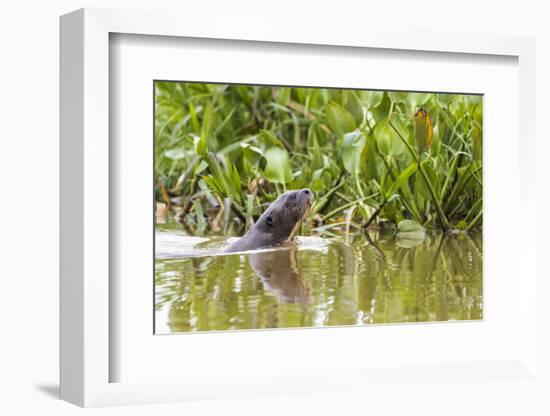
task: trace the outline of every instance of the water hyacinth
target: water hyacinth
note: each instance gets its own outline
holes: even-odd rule
[[[315,193],[315,199],[304,231],[332,235],[382,227],[396,229],[402,220],[413,220],[427,230],[477,230],[482,226],[483,188],[482,184],[483,104],[481,95],[421,93],[271,86],[226,85],[184,82],[155,82],[155,194],[161,210],[168,206],[169,215],[175,215],[193,232],[206,233],[217,227],[235,234],[242,233],[282,191],[307,187]]]

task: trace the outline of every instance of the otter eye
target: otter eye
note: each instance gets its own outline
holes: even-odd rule
[[[266,221],[269,227],[270,225],[270,228],[273,224],[273,218],[271,216],[267,216],[266,219]]]

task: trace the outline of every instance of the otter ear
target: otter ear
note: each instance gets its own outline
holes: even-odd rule
[[[266,223],[269,224],[267,225],[271,227],[273,224],[273,218],[271,216],[267,216],[266,219]]]

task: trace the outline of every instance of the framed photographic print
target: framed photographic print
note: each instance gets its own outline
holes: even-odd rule
[[[331,88],[216,84],[172,81],[155,81],[155,187],[156,221],[155,244],[155,333],[271,328],[335,326],[386,323],[476,320],[483,319],[482,254],[482,155],[483,97],[479,95],[357,90]]]
[[[83,406],[142,403],[370,388],[381,393],[388,384],[405,389],[414,382],[429,390],[431,383],[538,382],[535,377],[536,319],[533,215],[522,215],[529,203],[535,150],[518,144],[533,137],[534,101],[534,41],[529,38],[473,34],[405,35],[401,32],[345,31],[326,40],[322,32],[279,31],[270,25],[242,37],[223,24],[209,30],[169,14],[86,9],[61,18],[61,392],[62,398]],[[510,217],[516,218],[518,227],[509,227]]]

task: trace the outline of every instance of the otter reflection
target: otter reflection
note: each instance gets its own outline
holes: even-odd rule
[[[252,254],[249,257],[249,261],[252,268],[261,280],[265,288],[274,294],[281,303],[309,303],[310,297],[310,288],[307,282],[297,268],[297,249],[294,245],[294,247]]]

